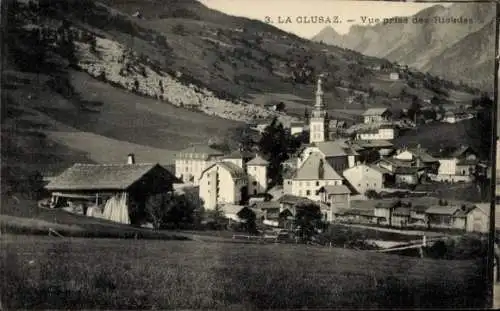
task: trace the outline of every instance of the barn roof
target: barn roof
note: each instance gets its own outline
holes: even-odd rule
[[[245,172],[242,168],[235,164],[230,162],[228,162],[222,161],[224,162],[219,162],[213,165],[219,165],[228,171],[233,179],[239,179],[247,177]]]
[[[224,152],[220,151],[209,146],[200,144],[201,145],[193,145],[185,149],[184,149],[177,153],[177,157],[180,158],[197,158],[206,159],[212,156],[223,156]]]
[[[166,173],[172,176],[172,180],[176,179],[169,171],[157,164],[81,164],[77,163],[52,180],[46,187],[49,190],[124,190],[128,188],[152,170],[157,167],[161,168]]]
[[[428,214],[448,215],[452,215],[456,213],[459,210],[461,210],[461,208],[457,206],[432,206],[428,208],[425,213]]]
[[[326,192],[328,195],[333,194],[331,195],[340,194],[350,194],[351,192],[349,188],[347,186],[343,185],[327,185],[323,187]]]
[[[368,108],[363,114],[363,116],[380,116],[389,111],[388,110],[387,108]]]

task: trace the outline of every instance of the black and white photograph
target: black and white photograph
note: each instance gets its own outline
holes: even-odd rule
[[[499,11],[497,2],[442,2],[289,0],[3,0],[1,5],[0,96],[1,105],[0,310],[61,309],[160,310],[463,309],[500,308],[500,211],[500,148],[498,118]]]

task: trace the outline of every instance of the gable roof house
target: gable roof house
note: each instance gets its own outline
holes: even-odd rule
[[[83,214],[89,214],[117,222],[128,224],[141,224],[144,220],[145,205],[148,198],[157,194],[172,192],[174,183],[179,181],[172,173],[158,164],[137,164],[133,163],[127,164],[75,164],[53,179],[45,188],[51,193],[53,206],[62,206],[66,204],[74,206],[74,202],[78,202]]]
[[[471,181],[477,165],[479,164],[479,160],[475,151],[469,146],[462,145],[457,147],[448,147],[442,148],[435,153],[435,158],[437,158],[440,164],[436,176],[432,176],[434,180],[439,181],[457,182],[460,181]]]
[[[388,122],[392,116],[392,112],[387,108],[368,108],[363,114],[364,123],[366,124],[371,123],[381,123]]]

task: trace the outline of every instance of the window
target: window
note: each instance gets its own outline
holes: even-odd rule
[[[307,196],[310,196],[311,195],[311,191],[309,190],[307,190],[306,193]]]
[[[316,181],[316,186],[319,186],[319,181]]]
[[[253,186],[256,186],[257,184],[256,180],[255,182],[254,180],[252,183]]]

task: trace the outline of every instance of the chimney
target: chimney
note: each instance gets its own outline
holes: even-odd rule
[[[128,153],[127,160],[127,164],[132,165],[130,164],[135,164],[135,158],[134,154],[130,153],[129,155]]]

